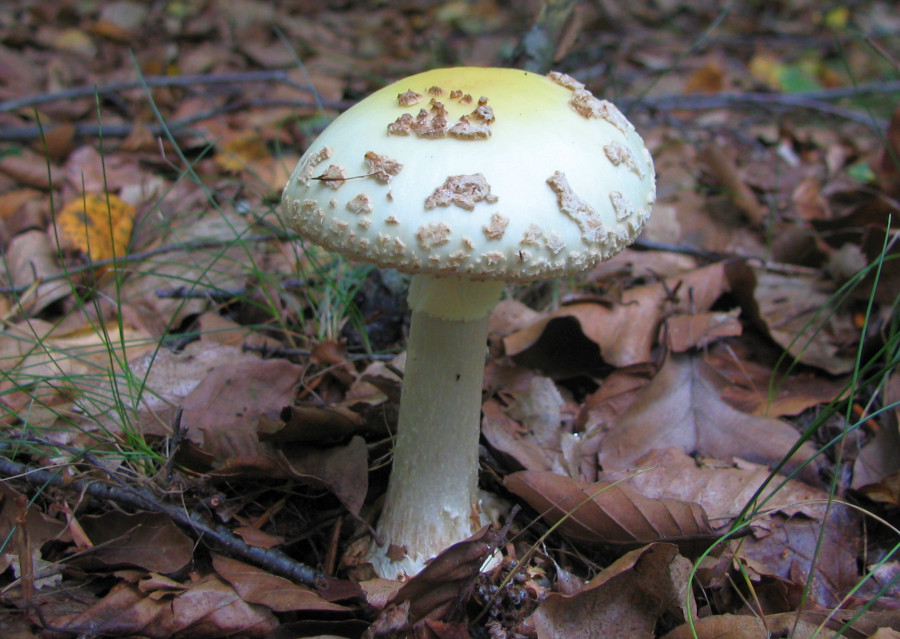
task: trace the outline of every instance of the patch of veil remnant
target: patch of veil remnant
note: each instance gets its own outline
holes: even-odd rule
[[[482,229],[487,238],[491,240],[498,240],[502,238],[510,221],[509,218],[503,216],[498,213],[495,213],[491,216],[489,224],[483,226]]]
[[[470,175],[463,175],[449,176],[441,186],[436,189],[425,201],[425,209],[432,209],[438,206],[448,206],[453,204],[470,211],[474,209],[476,203],[483,201],[494,204],[498,198],[491,193],[491,187],[481,173]]]
[[[382,184],[386,184],[390,183],[391,179],[400,173],[403,168],[403,164],[385,155],[380,155],[372,151],[368,151],[364,157],[369,169],[369,175]]]
[[[372,200],[366,193],[361,193],[346,203],[346,207],[349,212],[356,214],[370,214],[373,210],[373,205]]]
[[[426,250],[449,243],[451,229],[445,222],[437,222],[423,225],[417,231],[416,236],[421,247]]]
[[[631,171],[636,174],[638,178],[643,179],[645,174],[631,150],[626,146],[617,142],[612,142],[603,147],[605,154],[612,164],[616,166],[623,164]]]
[[[607,121],[623,133],[627,134],[634,130],[633,126],[618,109],[615,105],[608,101],[596,98],[583,84],[567,74],[558,72],[549,72],[548,77],[556,83],[573,91],[569,104],[577,112],[585,118],[599,118]]]
[[[322,181],[327,186],[335,190],[339,189],[343,185],[346,180],[346,172],[340,165],[332,164],[320,175],[311,179]]]
[[[611,191],[609,195],[616,217],[617,221],[623,222],[633,217],[636,211],[634,206],[621,192],[615,191]]]
[[[297,179],[304,186],[309,186],[313,172],[319,164],[332,157],[333,153],[333,148],[326,146],[317,151],[309,154],[303,167],[298,174]]]
[[[435,99],[444,93],[442,88],[434,86],[427,90],[432,96],[430,109],[422,108],[416,116],[405,112],[387,127],[389,135],[407,136],[412,135],[428,139],[435,139],[449,137],[466,140],[481,140],[489,138],[491,134],[491,125],[495,120],[493,109],[488,104],[488,97],[482,96],[478,101],[476,108],[470,113],[459,117],[455,124],[451,126],[445,104]],[[410,106],[419,102],[423,96],[409,91],[398,96],[398,103],[402,106]],[[449,95],[450,100],[463,104],[470,104],[474,101],[471,95],[465,94],[458,90],[452,90]]]
[[[590,245],[597,245],[605,242],[609,234],[603,225],[600,217],[596,210],[577,196],[573,191],[566,178],[565,174],[556,170],[546,181],[557,196],[558,203],[560,210],[578,225],[583,240]]]
[[[398,103],[402,106],[411,106],[416,104],[422,100],[423,96],[411,90],[410,90],[398,95]]]

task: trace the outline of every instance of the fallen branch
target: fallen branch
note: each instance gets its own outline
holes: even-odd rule
[[[119,266],[140,261],[163,254],[180,251],[190,251],[211,248],[219,248],[233,244],[275,240],[286,241],[298,241],[302,239],[300,235],[290,232],[274,231],[270,234],[221,240],[202,240],[168,245],[115,258],[101,260],[89,261],[80,266],[68,268],[60,274],[42,279],[40,283],[50,282],[69,279],[73,276],[107,266]],[[34,281],[26,285],[0,287],[0,294],[20,294],[25,292],[34,285]]]
[[[314,88],[292,81],[287,70],[268,70],[222,74],[205,74],[182,76],[148,76],[142,79],[99,86],[87,86],[29,96],[0,102],[0,112],[6,112],[49,103],[87,97],[108,95],[124,91],[143,88],[178,87],[192,88],[199,86],[241,84],[252,82],[275,82],[284,84],[302,92],[313,94]]]
[[[854,122],[883,131],[887,123],[866,113],[833,105],[833,101],[877,95],[900,94],[900,81],[894,81],[791,94],[758,92],[669,95],[618,100],[624,109],[673,110],[685,110],[689,111],[741,107],[762,107],[776,109],[799,109],[813,111]],[[120,82],[103,86],[81,87],[0,102],[0,112],[7,112],[59,101],[94,96],[102,96],[138,88],[181,87],[236,85],[251,82],[267,82],[280,83],[302,92],[315,95],[315,88],[291,80],[286,69],[226,74],[180,76],[150,76],[141,81]],[[319,106],[310,102],[287,100],[239,100],[234,103],[218,107],[191,117],[167,123],[166,128],[183,133],[184,128],[201,121],[240,109],[284,106],[296,108],[307,108]],[[133,130],[133,124],[104,125],[84,123],[75,125],[75,135],[79,137],[127,137]],[[38,125],[0,129],[0,141],[25,141],[39,139],[42,133]],[[350,101],[320,101],[323,106],[340,111],[352,105]],[[162,125],[151,125],[147,127],[153,136],[164,134]]]
[[[875,95],[886,95],[900,93],[900,81],[870,85],[862,85],[851,88],[832,89],[802,93],[789,94],[758,92],[729,92],[706,94],[692,94],[645,97],[638,100],[621,99],[619,102],[625,110],[641,108],[655,110],[686,110],[690,111],[740,107],[761,107],[775,109],[799,109],[819,112],[829,116],[845,119],[879,130],[886,128],[887,123],[867,113],[835,106],[829,103],[837,100]]]
[[[164,514],[183,527],[192,531],[199,537],[206,537],[235,556],[259,566],[274,574],[284,577],[313,588],[322,589],[327,588],[329,580],[326,575],[291,558],[279,550],[254,547],[248,545],[223,526],[210,524],[199,515],[160,501],[157,497],[147,490],[129,487],[113,486],[96,480],[70,479],[57,472],[38,469],[11,460],[4,456],[0,456],[0,476],[8,478],[15,477],[41,488],[50,486],[78,493],[85,493],[93,498]]]

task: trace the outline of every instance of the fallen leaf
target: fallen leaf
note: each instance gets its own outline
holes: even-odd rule
[[[703,508],[693,503],[669,499],[649,499],[625,483],[600,482],[592,485],[555,473],[531,471],[521,471],[507,476],[503,482],[506,488],[523,499],[551,524],[561,521],[558,529],[561,534],[582,542],[634,546],[659,541],[685,542],[700,541],[708,542],[716,537],[710,526]]]
[[[82,252],[92,261],[120,258],[127,254],[136,208],[125,203],[115,195],[86,194],[71,201],[58,213],[56,221],[63,244]]]
[[[798,440],[799,434],[790,424],[779,420],[750,415],[736,410],[720,398],[726,381],[697,355],[671,355],[655,378],[637,394],[632,405],[612,423],[606,425],[598,457],[603,468],[631,468],[636,460],[652,450],[675,446],[686,452],[727,460],[737,457],[761,464],[776,465]],[[796,470],[805,460],[814,459],[800,474],[814,485],[818,482],[817,449],[807,442],[802,445],[785,466],[787,471]]]
[[[677,353],[684,352],[693,348],[704,348],[717,339],[724,337],[732,337],[742,335],[742,326],[738,318],[741,309],[735,309],[728,312],[710,312],[676,315],[671,316],[665,320],[664,329],[665,342],[669,349]]]
[[[738,515],[771,474],[767,467],[743,461],[738,464],[710,464],[690,456],[677,448],[671,447],[652,451],[637,460],[636,464],[646,471],[636,474],[628,480],[628,485],[649,499],[672,499],[699,504],[706,512],[710,520],[720,527]],[[795,480],[789,480],[784,484],[780,478],[760,494],[758,501],[759,507],[770,513],[780,512],[790,516],[801,515],[809,519],[821,520],[825,516],[827,493]],[[752,525],[766,530],[772,526],[763,517],[753,520]],[[623,472],[609,469],[608,477],[619,477]]]
[[[257,432],[258,419],[267,414],[276,415],[293,401],[296,386],[305,368],[282,359],[262,360],[255,356],[243,356],[238,360],[224,361],[201,380],[182,401],[183,413],[182,421],[200,448],[221,464],[232,458],[252,456],[261,452]]]
[[[539,376],[533,376],[527,389],[513,395],[513,401],[507,412],[509,416],[523,424],[527,429],[529,438],[539,446],[554,447],[558,444],[563,424],[563,417],[562,412],[565,402],[554,382],[550,378]]]
[[[52,304],[69,296],[73,292],[70,283],[63,278],[55,279],[63,272],[58,264],[58,252],[52,239],[43,231],[32,230],[18,235],[12,239],[7,247],[5,265],[13,285],[17,287],[27,287],[25,291],[18,296],[18,302],[29,315],[36,315]],[[53,277],[55,281],[43,281]]]
[[[270,155],[264,140],[253,130],[230,135],[228,139],[218,145],[218,150],[215,156],[216,163],[224,170],[236,173],[254,165],[258,161]],[[278,47],[283,51],[283,47]]]
[[[553,466],[553,456],[551,452],[527,439],[523,429],[516,421],[508,417],[502,406],[496,400],[490,400],[482,405],[482,434],[493,449],[513,459],[518,466],[526,470],[545,471],[551,470]]]
[[[810,408],[833,401],[841,395],[848,382],[843,378],[831,379],[806,371],[795,372],[788,375],[778,374],[773,370],[774,358],[768,364],[765,357],[760,357],[761,361],[754,361],[755,356],[760,356],[765,346],[753,341],[747,341],[742,344],[729,343],[726,348],[718,348],[714,345],[703,358],[720,374],[729,380],[730,385],[723,389],[721,397],[736,409],[751,414],[768,417],[795,416]]]
[[[63,608],[57,611],[44,611],[52,627],[65,628],[68,633],[101,634],[120,636],[138,635],[152,639],[167,639],[174,636],[242,636],[251,639],[262,639],[275,629],[278,623],[273,613],[264,607],[247,603],[227,584],[214,575],[207,575],[185,586],[181,592],[173,593],[168,587],[160,598],[144,592],[135,584],[119,583],[100,599],[85,607],[83,601],[77,601],[78,607],[83,607],[82,611],[73,613]]]
[[[239,561],[218,555],[213,555],[213,566],[217,573],[233,587],[242,600],[250,604],[261,604],[276,612],[299,611],[328,611],[332,612],[349,611],[346,607],[328,602],[312,590]]]
[[[798,619],[796,613],[781,615],[771,615],[764,618],[748,615],[718,615],[694,620],[693,627],[685,624],[666,634],[660,639],[759,639],[763,637],[787,636],[788,632],[793,639],[811,639],[816,636],[825,639],[837,636],[833,631],[826,629],[816,633],[819,625]]]
[[[651,349],[656,339],[657,330],[665,314],[680,310],[694,313],[708,310],[727,288],[723,265],[718,263],[656,282],[627,289],[618,301],[588,302],[566,305],[548,317],[504,338],[505,354],[512,356],[518,364],[543,369],[565,367],[562,372],[567,375],[597,366],[596,343],[603,361],[618,367],[651,361]]]
[[[49,179],[55,179],[59,169],[46,158],[36,153],[24,151],[19,155],[6,155],[0,159],[0,172],[9,176],[22,185],[46,191],[49,185]]]
[[[177,528],[168,516],[149,512],[128,514],[117,511],[111,511],[100,515],[87,515],[79,518],[79,522],[93,544],[93,548],[79,556],[78,563],[105,567],[136,566],[151,571],[163,573],[173,573],[184,567],[193,559],[194,542]]]
[[[698,158],[703,162],[716,178],[737,207],[745,214],[750,222],[756,226],[761,226],[768,216],[768,211],[761,204],[752,190],[740,174],[739,169],[734,159],[723,147],[720,143],[714,142],[705,148]]]
[[[574,595],[549,594],[531,617],[539,639],[603,639],[626,636],[630,639],[652,638],[657,621],[666,612],[674,613],[677,618],[685,618],[685,592],[692,562],[678,555],[676,546],[668,544],[654,544],[629,552],[605,569],[587,584],[582,591]]]
[[[451,546],[432,559],[421,572],[407,582],[397,593],[389,606],[383,614],[389,614],[390,608],[409,603],[410,621],[415,622],[424,619],[443,619],[449,614],[462,612],[452,610],[453,604],[464,605],[465,601],[457,601],[460,594],[470,590],[483,564],[502,542],[504,535],[486,526],[468,539]]]
[[[731,264],[728,269],[728,276],[732,286],[748,316],[765,330],[772,339],[801,363],[820,368],[834,375],[850,372],[855,365],[859,330],[853,323],[850,314],[841,308],[835,308],[835,285],[818,275],[805,271],[791,272],[778,272],[743,262]]]

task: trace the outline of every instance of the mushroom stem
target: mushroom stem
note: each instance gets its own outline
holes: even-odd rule
[[[477,483],[481,401],[489,314],[499,298],[503,285],[498,282],[473,282],[460,278],[438,278],[426,275],[415,275],[410,294],[412,313],[393,466],[384,508],[377,526],[377,533],[384,546],[373,545],[368,558],[380,575],[389,578],[411,577],[421,570],[427,561],[449,546],[471,536],[481,525]],[[459,299],[461,305],[446,306],[449,286],[452,290],[448,297]],[[479,310],[473,311],[465,303],[474,299]],[[436,316],[437,311],[452,318]]]

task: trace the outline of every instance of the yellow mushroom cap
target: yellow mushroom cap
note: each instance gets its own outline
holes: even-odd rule
[[[283,192],[282,215],[287,225],[309,239],[346,257],[408,272],[460,276],[475,280],[525,281],[563,276],[583,271],[619,252],[636,238],[649,217],[655,198],[655,176],[651,156],[634,128],[612,103],[596,98],[572,77],[555,72],[544,76],[515,69],[463,68],[436,69],[412,76],[381,89],[340,115],[315,141],[299,162]]]

